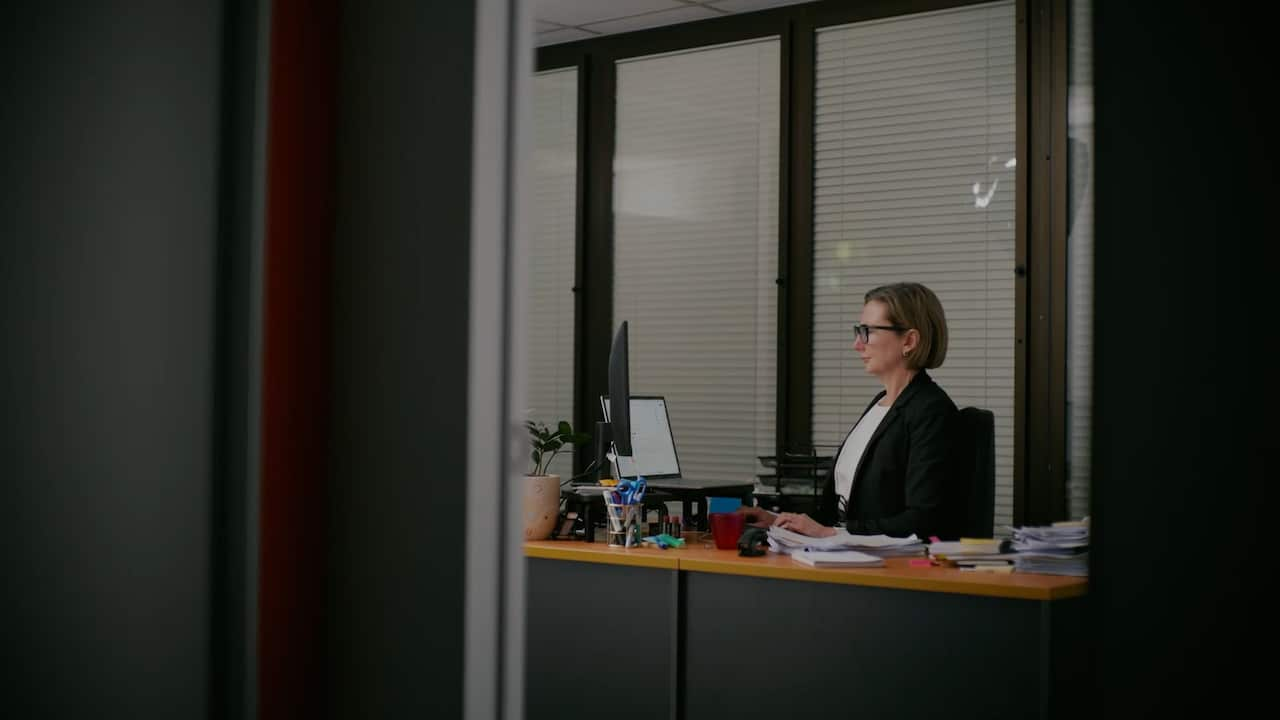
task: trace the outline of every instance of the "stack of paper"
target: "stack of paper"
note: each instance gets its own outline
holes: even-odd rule
[[[1012,566],[1015,556],[1011,553],[1001,553],[1002,541],[995,539],[962,539],[957,542],[934,541],[928,545],[928,553],[933,558],[951,563],[960,568],[970,568],[989,567],[998,568]]]
[[[961,571],[970,572],[1011,573],[1016,569],[1013,563],[1005,561],[987,562],[989,561],[961,561],[956,563],[956,567]]]
[[[1086,517],[1083,521],[1055,523],[1047,526],[1013,528],[1013,549],[1017,551],[1015,558],[1015,568],[1020,572],[1081,576],[1088,576],[1089,523]]]
[[[791,554],[798,550],[832,551],[851,550],[879,557],[910,555],[923,555],[926,547],[914,534],[905,538],[896,538],[885,535],[853,535],[842,529],[837,529],[837,535],[819,538],[811,537],[775,526],[769,528],[768,539],[772,552]]]
[[[933,541],[928,546],[928,554],[933,557],[956,559],[963,557],[976,557],[997,556],[1001,555],[1001,547],[1002,541],[994,539],[962,539],[958,541]]]
[[[885,564],[882,558],[875,555],[849,550],[813,550],[802,548],[791,553],[792,560],[815,567],[879,567]]]
[[[1057,523],[1047,526],[1036,526],[1013,528],[1013,547],[1019,551],[1030,550],[1060,550],[1082,548],[1087,548],[1089,541],[1088,519],[1082,521]]]
[[[1036,551],[1032,553],[1018,553],[1015,559],[1015,567],[1018,572],[1075,576],[1084,577],[1088,575],[1088,557],[1087,552],[1081,552],[1071,555],[1059,555],[1043,551]]]

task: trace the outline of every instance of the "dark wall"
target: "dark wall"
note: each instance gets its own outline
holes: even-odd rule
[[[1203,712],[1219,718],[1256,702],[1271,683],[1252,656],[1270,651],[1269,604],[1257,587],[1270,571],[1261,544],[1266,521],[1276,516],[1265,501],[1264,484],[1277,474],[1263,467],[1264,434],[1275,425],[1273,363],[1275,283],[1264,284],[1265,260],[1277,237],[1272,219],[1276,188],[1274,118],[1262,110],[1275,58],[1262,18],[1219,12],[1185,0],[1148,7],[1129,3],[1095,2],[1097,187],[1093,497],[1095,543],[1090,596],[1094,606],[1099,706],[1115,717],[1190,717]]]
[[[0,29],[0,405],[0,551],[4,557],[0,645],[5,672],[2,714],[11,717],[204,717],[208,712],[214,666],[211,632],[215,604],[213,514],[218,433],[218,303],[222,3],[207,0],[178,3],[7,3]]]
[[[333,716],[459,716],[462,708],[464,525],[465,520],[471,132],[474,7],[472,3],[347,3],[343,5],[339,32],[336,227],[333,249],[331,459],[328,498],[328,603],[326,631],[329,662],[328,703]]]

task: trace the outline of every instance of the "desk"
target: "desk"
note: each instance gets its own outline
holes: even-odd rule
[[[890,558],[884,568],[815,569],[774,554],[752,559],[709,548],[694,540],[684,549],[610,548],[602,544],[541,541],[524,545],[528,565],[526,709],[529,718],[583,717],[602,712],[611,718],[806,717],[824,716],[986,718],[1067,717],[1084,689],[1085,655],[1084,610],[1086,579],[1043,575],[970,573],[943,567],[911,567],[907,558]]]
[[[754,491],[754,481],[706,481],[678,478],[676,479],[659,479],[647,480],[647,487],[669,493],[682,503],[682,521],[700,530],[707,530],[706,497],[740,497],[745,505],[751,505]],[[691,508],[694,501],[700,502],[699,512],[695,514]]]

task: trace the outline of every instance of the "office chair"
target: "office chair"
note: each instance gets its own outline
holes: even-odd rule
[[[962,441],[959,454],[963,470],[961,476],[970,479],[963,505],[964,513],[960,529],[962,537],[988,538],[993,536],[995,471],[994,452],[994,415],[992,411],[974,407],[966,407],[960,410],[960,424],[962,428]]]

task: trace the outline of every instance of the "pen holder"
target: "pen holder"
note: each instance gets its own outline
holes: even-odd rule
[[[607,536],[609,546],[618,547],[631,547],[640,545],[639,523],[642,514],[641,504],[637,503],[626,504],[613,502],[606,493],[604,498],[608,528]]]

